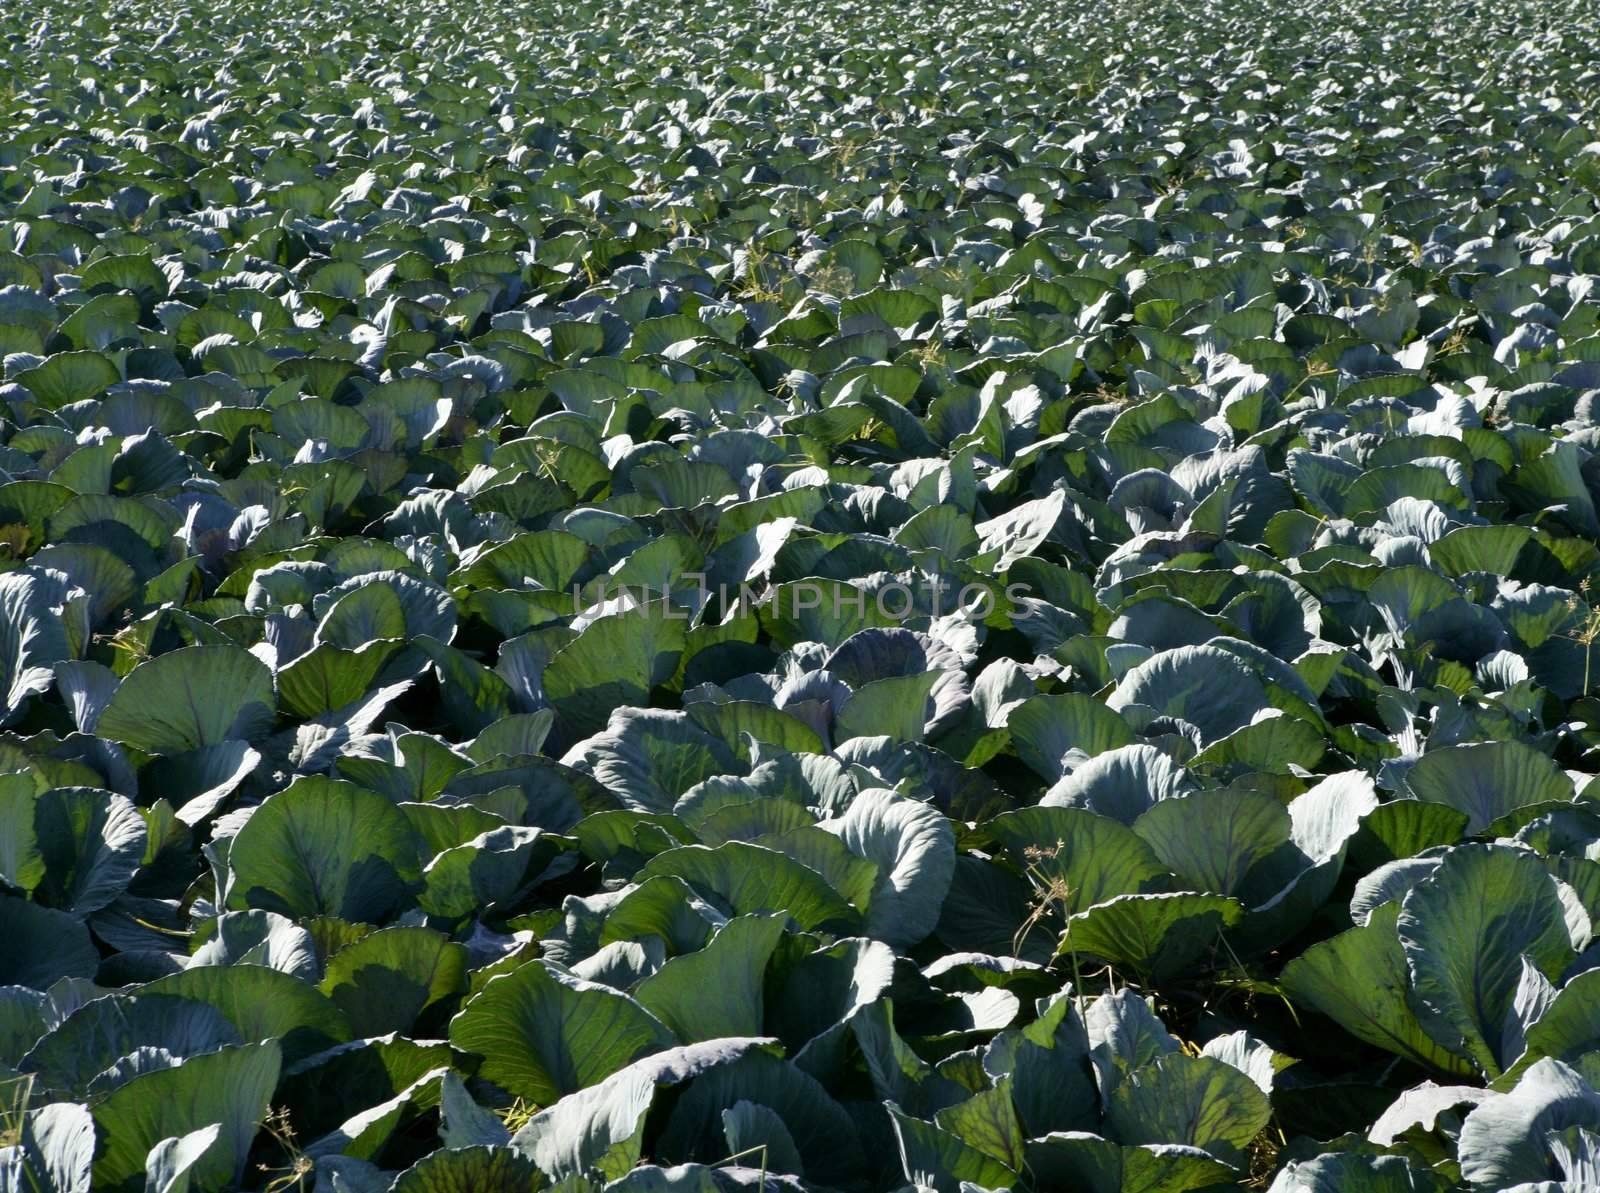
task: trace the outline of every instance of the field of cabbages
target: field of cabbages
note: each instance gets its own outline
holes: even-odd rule
[[[1600,5],[1530,0],[947,3],[351,0],[21,0],[0,13],[0,1183],[2,1193],[720,1193],[725,1190],[1103,1193],[1594,1190],[1600,1163],[1600,393]]]

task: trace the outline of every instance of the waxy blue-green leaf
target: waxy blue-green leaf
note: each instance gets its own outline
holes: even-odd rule
[[[904,949],[924,939],[934,928],[955,867],[955,839],[949,823],[935,808],[879,787],[860,792],[842,817],[823,823],[824,830],[835,834],[856,854],[874,864],[877,870],[864,927],[866,934]]]
[[[1500,846],[1462,845],[1446,853],[1439,868],[1406,895],[1395,923],[1412,981],[1411,1002],[1424,1029],[1443,1046],[1470,1059],[1491,1080],[1517,1058],[1500,1053],[1501,1028],[1516,992],[1524,956],[1545,976],[1558,975],[1576,952],[1555,882],[1533,854]]]
[[[1214,1059],[1177,1053],[1163,1056],[1132,1072],[1107,1099],[1106,1124],[1112,1136],[1125,1144],[1176,1143],[1200,1148],[1235,1166],[1242,1162],[1245,1151],[1271,1118],[1271,1107],[1265,1095],[1239,1070]]]
[[[645,1055],[665,1049],[676,1042],[668,1029],[633,999],[610,988],[565,975],[539,962],[528,962],[509,974],[494,977],[452,1020],[448,1034],[453,1045],[484,1057],[478,1073],[513,1095],[544,1106],[607,1077]]]
[[[653,856],[635,878],[641,882],[658,875],[677,876],[717,904],[738,915],[756,912],[783,912],[804,930],[854,927],[860,915],[815,871],[773,849],[734,841],[717,847],[683,846]]]
[[[249,652],[234,646],[196,646],[156,656],[138,665],[125,677],[95,726],[98,734],[150,753],[173,754],[219,744],[232,738],[255,742],[271,729],[276,702],[271,671]]]
[[[274,1041],[238,1046],[191,1058],[182,1066],[149,1072],[118,1088],[93,1108],[95,1123],[104,1145],[98,1152],[93,1167],[95,1188],[137,1193],[144,1183],[146,1155],[160,1141],[220,1122],[222,1130],[192,1171],[191,1188],[206,1193],[236,1186],[244,1172],[249,1144],[267,1111],[280,1069],[280,1049]]]
[[[345,1014],[354,1033],[361,1037],[379,1036],[392,1031],[407,1032],[414,1026],[417,1016],[436,1002],[466,992],[467,949],[438,933],[422,927],[392,926],[367,935],[327,958],[326,971],[318,986]]]
[[[232,840],[228,854],[230,905],[239,908],[255,907],[293,916],[331,915],[358,921],[379,919],[408,899],[410,887],[420,880],[417,839],[404,815],[390,801],[347,782],[307,776],[277,794],[257,809]]]
[[[1308,948],[1285,967],[1280,980],[1290,998],[1329,1017],[1357,1038],[1438,1071],[1464,1076],[1476,1072],[1471,1061],[1452,1047],[1441,1044],[1424,1028],[1412,1003],[1407,957],[1395,929],[1402,907],[1393,901],[1374,909],[1367,922]]]
[[[731,1035],[759,1036],[764,1022],[763,987],[767,963],[782,936],[784,921],[778,914],[735,917],[719,928],[701,949],[674,957],[636,986],[633,993],[637,1001],[671,1029],[682,1043],[691,1043]]]
[[[1476,834],[1490,824],[1522,807],[1545,802],[1570,801],[1573,797],[1572,781],[1552,759],[1522,742],[1512,740],[1463,744],[1426,752],[1405,774],[1406,789],[1418,799],[1449,806],[1468,814],[1467,834]]]

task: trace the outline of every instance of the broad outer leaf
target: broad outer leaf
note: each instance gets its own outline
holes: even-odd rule
[[[968,1184],[989,1188],[1009,1187],[1018,1179],[1015,1171],[991,1155],[966,1143],[960,1136],[931,1123],[904,1113],[891,1103],[887,1106],[899,1144],[904,1175],[914,1186],[932,1188],[941,1193],[959,1193]]]
[[[1277,798],[1255,790],[1204,790],[1157,802],[1134,822],[1133,829],[1190,889],[1228,895],[1234,894],[1252,865],[1291,839],[1291,816]]]
[[[1457,1145],[1463,1179],[1481,1189],[1504,1189],[1520,1183],[1549,1180],[1558,1176],[1550,1161],[1546,1134],[1575,1124],[1600,1129],[1600,1096],[1577,1072],[1560,1061],[1549,1057],[1533,1063],[1511,1093],[1487,1096],[1464,1120]]]
[[[723,1065],[731,1064],[752,1051],[773,1047],[771,1041],[748,1038],[724,1038],[715,1041],[672,1048],[650,1055],[598,1082],[566,1096],[537,1114],[513,1137],[512,1146],[532,1157],[542,1172],[556,1180],[596,1168],[604,1177],[617,1178],[636,1164],[640,1154],[643,1120],[658,1087],[678,1084]]]
[[[84,926],[72,916],[17,897],[0,895],[0,938],[6,945],[0,952],[0,984],[45,989],[62,977],[86,978],[95,974],[100,956]]]
[[[1448,805],[1469,815],[1467,834],[1476,834],[1498,819],[1526,805],[1573,799],[1573,780],[1548,756],[1518,740],[1471,743],[1427,751],[1405,775],[1405,786],[1420,800]]]
[[[658,1145],[660,1154],[669,1160],[714,1163],[726,1156],[722,1112],[745,1100],[771,1108],[784,1121],[810,1177],[822,1184],[843,1184],[862,1169],[863,1158],[852,1119],[821,1084],[790,1062],[763,1051],[751,1051],[731,1063],[715,1067],[696,1077],[675,1103]]]
[[[1074,950],[1119,965],[1126,965],[1159,981],[1168,979],[1184,971],[1195,959],[1217,944],[1221,931],[1237,923],[1245,913],[1239,901],[1220,895],[1183,892],[1115,896],[1069,918],[1058,949],[1058,956],[1068,955]]]
[[[840,837],[852,852],[876,864],[877,872],[865,926],[867,934],[902,950],[919,942],[933,930],[955,870],[955,840],[949,821],[932,806],[884,788],[871,788],[859,794],[841,819],[825,822],[822,827]]]
[[[668,681],[675,672],[686,641],[687,614],[658,599],[645,606],[598,619],[583,629],[576,639],[554,655],[544,670],[544,691],[559,715],[579,733],[592,733],[604,727],[612,711],[624,705],[649,705],[651,689]]]
[[[1043,1187],[1081,1190],[1085,1193],[1178,1193],[1231,1185],[1238,1174],[1204,1150],[1177,1144],[1123,1146],[1092,1133],[1062,1130],[1028,1142],[1026,1149],[1029,1174]]]
[[[1148,1001],[1128,988],[1098,996],[1084,1012],[1084,1025],[1090,1048],[1090,1056],[1098,1076],[1102,1096],[1106,1096],[1131,1073],[1158,1057],[1179,1051],[1181,1046],[1151,1009]]]
[[[1329,1153],[1304,1161],[1292,1161],[1281,1170],[1271,1186],[1270,1193],[1344,1193],[1348,1190],[1358,1189],[1365,1193],[1442,1193],[1450,1184],[1440,1173],[1422,1170],[1402,1155],[1368,1155],[1356,1153]]]
[[[275,713],[275,697],[271,669],[242,647],[217,645],[183,648],[147,659],[126,676],[98,721],[97,734],[150,753],[172,754],[193,750],[235,738],[254,742],[270,731]]]
[[[328,959],[325,975],[318,988],[345,1012],[357,1037],[369,1037],[411,1030],[418,1015],[433,1003],[467,991],[467,948],[428,928],[417,926],[392,926],[370,934],[340,950]]]
[[[634,992],[639,1003],[674,1031],[681,1043],[689,1043],[729,1036],[758,1036],[763,1030],[763,986],[767,963],[783,934],[784,917],[770,914],[742,916],[730,920],[700,950],[669,959],[662,968],[639,983]]]
[[[1291,1000],[1328,1016],[1357,1038],[1436,1070],[1458,1075],[1473,1074],[1471,1062],[1436,1042],[1422,1027],[1408,997],[1409,975],[1406,955],[1395,932],[1401,905],[1392,902],[1376,908],[1365,925],[1349,929],[1309,948],[1285,967],[1280,980]]]
[[[1179,647],[1155,655],[1126,673],[1105,703],[1118,711],[1137,705],[1153,710],[1158,715],[1177,717],[1198,727],[1207,745],[1250,723],[1259,711],[1270,706],[1266,690],[1253,671],[1235,654],[1210,644]]]
[[[448,1034],[453,1045],[484,1057],[478,1074],[518,1096],[545,1107],[608,1076],[641,1057],[675,1044],[670,1031],[633,999],[610,988],[559,973],[536,960],[495,978],[452,1020]]]
[[[1034,807],[997,816],[984,829],[1005,847],[1019,866],[1030,868],[1047,879],[1058,879],[1065,884],[1064,909],[1070,915],[1116,896],[1165,889],[1171,881],[1168,871],[1145,841],[1127,827],[1105,817],[1078,808]]]
[[[286,917],[272,912],[254,910],[225,913],[212,922],[212,935],[193,952],[189,967],[222,966],[253,964],[275,969],[312,983],[319,979],[321,969],[315,942],[309,932]]]
[[[1250,1078],[1231,1066],[1211,1058],[1172,1053],[1132,1072],[1109,1097],[1106,1109],[1107,1132],[1123,1143],[1177,1143],[1198,1147],[1237,1167],[1241,1164],[1246,1150],[1271,1119],[1271,1107],[1266,1097]]]
[[[21,1126],[21,1149],[38,1179],[34,1187],[46,1189],[51,1193],[90,1193],[92,1168],[96,1144],[95,1124],[89,1110],[81,1104],[70,1102],[55,1102],[29,1112]],[[5,1184],[3,1169],[0,1169],[0,1187],[26,1189],[30,1186],[26,1180],[19,1186]]]
[[[218,1122],[183,1135],[170,1137],[159,1142],[151,1149],[146,1162],[146,1193],[188,1193],[193,1186],[193,1174],[220,1137],[223,1125]]]
[[[1574,955],[1562,904],[1555,883],[1535,854],[1507,847],[1464,844],[1447,853],[1440,868],[1406,894],[1396,925],[1411,976],[1414,1006],[1421,1025],[1441,1045],[1469,1058],[1491,1079],[1516,1058],[1498,1056],[1499,1034],[1517,989],[1524,954],[1546,976],[1557,976]]]
[[[258,907],[294,917],[329,915],[353,921],[377,922],[407,897],[408,888],[420,879],[416,838],[404,814],[386,798],[346,782],[313,776],[302,778],[262,803],[233,839],[227,857],[232,876],[229,903],[237,908]]]
[[[193,967],[140,986],[138,996],[171,995],[206,1003],[220,1011],[246,1042],[277,1040],[287,1065],[351,1038],[351,1030],[343,1014],[331,1001],[306,982],[265,966],[248,965]]]
[[[736,914],[765,911],[785,911],[802,929],[811,930],[827,926],[850,926],[857,922],[857,914],[817,872],[772,849],[735,841],[717,847],[689,846],[670,849],[654,856],[634,878],[640,882],[659,874],[674,875],[714,897]]]
[[[525,1193],[537,1186],[537,1174],[533,1162],[512,1149],[477,1145],[462,1148],[440,1149],[425,1156],[410,1168],[399,1174],[390,1188],[394,1193]]]
[[[747,1100],[736,1103],[722,1112],[724,1131],[730,1155],[758,1159],[762,1168],[776,1172],[803,1175],[804,1167],[798,1149],[781,1117],[768,1107]]]
[[[94,1166],[95,1190],[135,1193],[143,1187],[147,1154],[160,1141],[220,1122],[222,1132],[193,1171],[192,1187],[199,1193],[237,1187],[251,1140],[268,1107],[279,1074],[280,1052],[277,1042],[268,1040],[190,1058],[182,1066],[149,1072],[112,1091],[92,1112],[103,1144]]]
[[[0,724],[9,723],[21,710],[22,703],[30,696],[47,690],[53,682],[52,665],[70,658],[71,652],[62,619],[51,607],[47,586],[36,572],[11,571],[0,576],[0,683],[5,684],[4,707],[0,709]]]

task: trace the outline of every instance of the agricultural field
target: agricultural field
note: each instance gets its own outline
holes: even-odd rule
[[[0,23],[0,1193],[718,1193],[725,1190],[1103,1193],[1594,1190],[1600,1181],[1600,407],[1600,5],[1552,0],[1320,0],[947,3],[220,0],[214,4],[19,0]]]

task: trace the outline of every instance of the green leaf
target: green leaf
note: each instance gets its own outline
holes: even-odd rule
[[[288,1066],[276,1098],[292,1117],[296,1130],[320,1155],[339,1146],[339,1135],[373,1141],[413,1112],[437,1105],[447,1083],[442,1079],[450,1065],[469,1071],[470,1061],[441,1040],[411,1040],[395,1035],[354,1040],[327,1048]],[[381,1105],[388,1109],[369,1116],[366,1110],[352,1116],[352,1107],[376,1108]]]
[[[530,871],[537,873],[555,852],[554,839],[538,829],[509,825],[487,831],[460,845],[439,852],[423,871],[425,886],[417,901],[425,912],[447,919],[459,919],[514,896]]]
[[[1255,673],[1234,653],[1210,644],[1166,650],[1137,665],[1121,678],[1106,704],[1111,709],[1130,713],[1135,707],[1148,711],[1142,715],[1176,717],[1196,726],[1207,745],[1250,723],[1272,701]]]
[[[840,742],[863,736],[886,736],[896,741],[919,741],[923,739],[924,725],[931,711],[929,704],[930,693],[943,674],[937,671],[929,671],[917,675],[888,677],[869,682],[856,689],[838,712],[835,725],[835,738]]]
[[[461,1076],[453,1071],[446,1071],[440,1081],[440,1138],[446,1148],[476,1145],[507,1146],[512,1136],[499,1116],[479,1105],[467,1090]]]
[[[1010,1079],[1000,1078],[991,1089],[981,1091],[965,1101],[938,1111],[934,1118],[937,1126],[960,1139],[966,1144],[998,1160],[1013,1172],[1022,1172],[1025,1161],[1023,1131],[1012,1101]]]
[[[0,575],[0,682],[5,683],[5,706],[0,711],[0,724],[9,723],[21,710],[28,697],[47,691],[53,680],[52,665],[70,658],[71,652],[60,612],[52,607],[53,600],[45,583],[32,573],[10,572]]]
[[[144,857],[147,836],[144,820],[130,800],[106,791],[84,787],[64,787],[43,792],[34,803],[34,834],[46,871],[34,890],[34,897],[82,917],[102,909],[123,894]]]
[[[677,1098],[658,1143],[659,1152],[667,1161],[680,1162],[695,1159],[714,1164],[727,1154],[722,1112],[746,1101],[774,1110],[789,1131],[809,1179],[825,1184],[845,1183],[864,1163],[855,1125],[847,1113],[818,1082],[789,1062],[764,1051],[748,1051],[735,1060],[700,1073]]]
[[[729,842],[718,847],[688,846],[671,849],[652,857],[636,877],[640,883],[657,875],[675,875],[737,915],[759,912],[784,912],[806,931],[832,926],[848,928],[858,922],[857,912],[814,871],[772,849],[740,842]]]
[[[612,713],[605,731],[577,744],[562,761],[585,770],[635,812],[668,812],[693,786],[713,777],[736,773],[742,769],[734,752],[717,738],[700,728],[687,714],[652,709],[621,708]]]
[[[798,1175],[803,1173],[803,1163],[792,1137],[778,1114],[767,1107],[748,1101],[740,1101],[722,1112],[724,1132],[731,1154],[760,1165],[760,1169]]]
[[[193,1057],[180,1067],[147,1072],[114,1090],[92,1110],[103,1143],[93,1169],[95,1188],[122,1193],[137,1193],[143,1187],[147,1153],[161,1141],[219,1123],[222,1127],[215,1141],[192,1169],[191,1187],[200,1193],[236,1188],[243,1173],[250,1143],[266,1111],[281,1068],[278,1043],[269,1040]]]
[[[326,973],[318,987],[344,1012],[357,1036],[371,1037],[393,1032],[410,1032],[418,1016],[430,1005],[466,992],[467,948],[427,928],[398,926],[375,931],[334,954],[327,962]]]
[[[639,1003],[674,1031],[680,1041],[688,1043],[728,1036],[760,1036],[764,1020],[763,981],[767,964],[783,933],[784,918],[778,915],[748,915],[729,920],[701,950],[669,959],[662,968],[639,983],[634,992]]]
[[[557,972],[541,962],[531,962],[491,980],[450,1022],[449,1037],[453,1045],[484,1057],[479,1074],[513,1094],[542,1106],[601,1080],[643,1056],[673,1045],[672,1034],[636,1001],[609,988]]]
[[[510,1149],[477,1145],[432,1152],[398,1175],[390,1187],[391,1193],[527,1193],[538,1186],[538,1174],[532,1161]]]
[[[1499,1190],[1531,1182],[1545,1182],[1553,1176],[1549,1135],[1576,1124],[1593,1130],[1600,1129],[1600,1096],[1576,1071],[1556,1059],[1545,1058],[1532,1065],[1509,1094],[1491,1095],[1477,1105],[1462,1123],[1457,1149],[1463,1181],[1477,1188]]]
[[[45,877],[46,869],[35,831],[35,806],[39,793],[32,777],[24,773],[0,775],[0,881],[25,894],[31,893]]]
[[[342,709],[361,698],[369,689],[396,652],[395,643],[376,641],[350,652],[325,643],[314,647],[280,669],[277,675],[280,705],[283,711],[302,718],[313,718]],[[380,586],[369,591],[389,591]]]
[[[441,703],[449,720],[467,736],[475,735],[509,714],[512,707],[512,691],[506,681],[495,671],[475,661],[459,650],[427,637],[413,639],[413,644],[432,660],[438,683]]]
[[[24,1068],[35,1075],[43,1087],[78,1096],[87,1096],[95,1079],[139,1048],[158,1048],[179,1059],[244,1042],[239,1033],[217,1009],[201,1001],[171,996],[142,994],[138,996],[115,995],[94,999],[75,1010],[37,1043],[24,1060]]]
[[[1099,1098],[1089,1060],[1089,1041],[1070,988],[1037,1003],[1038,1017],[1024,1028],[1001,1031],[984,1052],[983,1065],[988,1075],[1008,1077],[1012,1100],[1031,1137],[1052,1131],[1098,1124]]]
[[[996,574],[1005,573],[1017,561],[1032,555],[1044,544],[1062,517],[1067,507],[1067,493],[1058,490],[1045,497],[1019,504],[1008,511],[976,525],[981,551],[986,556],[993,555],[992,571]]]
[[[1134,741],[1133,730],[1121,716],[1101,702],[1090,697],[1073,694],[1032,696],[1010,710],[1006,723],[1017,755],[1036,773],[1053,783],[1067,773],[1063,761],[1070,751],[1076,751],[1090,757],[1131,745]]]
[[[393,1138],[411,1127],[420,1117],[438,1106],[440,1082],[449,1068],[439,1067],[426,1072],[390,1097],[342,1120],[336,1128],[310,1144],[306,1154],[316,1158],[337,1154],[370,1161],[380,1156]]]
[[[1107,1096],[1131,1073],[1157,1058],[1180,1050],[1180,1045],[1153,1011],[1147,999],[1126,988],[1099,996],[1091,1003],[1084,1015],[1084,1026],[1090,1045],[1090,1052],[1103,1095]]]
[[[1134,969],[1138,973],[1157,981],[1167,980],[1187,970],[1193,962],[1216,944],[1222,930],[1236,924],[1244,915],[1244,906],[1237,901],[1219,894],[1181,893],[1133,894],[1113,897],[1069,918],[1056,954],[1061,957],[1074,951]]]
[[[836,649],[852,636],[868,628],[892,626],[895,620],[888,614],[896,608],[894,601],[886,601],[887,612],[866,588],[843,580],[814,576],[774,585],[769,589],[770,601],[759,606],[762,624],[775,643],[786,649],[804,641],[818,642]]]
[[[152,300],[165,296],[170,288],[166,277],[149,256],[141,254],[117,254],[100,257],[82,271],[80,286],[91,294],[98,290],[128,290]]]
[[[8,1106],[8,1131],[15,1131],[18,1142],[0,1151],[0,1187],[20,1193],[31,1193],[35,1190],[51,1193],[90,1193],[93,1161],[96,1144],[95,1125],[88,1108],[69,1101],[43,1105],[19,1117],[20,1106],[14,1110]],[[8,1152],[15,1158],[15,1166],[9,1168],[5,1158]]]
[[[153,1147],[147,1156],[145,1193],[190,1193],[199,1167],[221,1136],[222,1123],[218,1122],[180,1136],[173,1136],[162,1140]]]
[[[97,397],[122,380],[120,372],[113,363],[98,351],[76,351],[53,354],[41,364],[17,374],[13,380],[29,390],[37,401],[47,409],[54,410],[67,405]]]
[[[1282,1170],[1272,1186],[1274,1193],[1343,1193],[1347,1190],[1358,1189],[1366,1193],[1441,1193],[1451,1185],[1442,1174],[1421,1169],[1404,1156],[1395,1156],[1330,1153],[1303,1161],[1292,1161]]]
[[[1201,791],[1157,802],[1134,822],[1132,830],[1150,845],[1156,856],[1193,890],[1233,895],[1253,865],[1289,841],[1292,824],[1289,812],[1276,797],[1256,791],[1228,789]]]
[[[87,930],[75,917],[20,898],[0,894],[0,937],[7,944],[0,952],[0,985],[24,986],[42,990],[64,977],[87,978],[95,974],[101,959]]]
[[[278,1040],[286,1063],[294,1063],[307,1056],[350,1039],[350,1027],[340,1010],[314,987],[282,972],[254,964],[229,967],[193,967],[140,986],[138,997],[168,995],[210,1004],[232,1023],[245,1043]]]
[[[409,888],[420,880],[416,838],[404,814],[385,798],[343,781],[310,776],[298,780],[263,803],[233,838],[228,855],[230,907],[257,907],[294,917],[329,915],[356,921],[378,921],[408,897]]]
[[[1035,1180],[1052,1188],[1082,1189],[1085,1193],[1180,1193],[1230,1185],[1237,1179],[1234,1170],[1201,1149],[1175,1144],[1123,1146],[1086,1132],[1057,1132],[1028,1142],[1027,1149],[1028,1168]]]
[[[258,742],[271,728],[275,714],[275,696],[271,670],[251,653],[236,646],[194,646],[164,653],[139,664],[124,679],[95,727],[98,734],[150,753],[173,754],[216,745],[233,738]]]
[[[755,1050],[772,1047],[770,1041],[725,1038],[710,1042],[670,1048],[639,1060],[602,1081],[567,1096],[534,1116],[513,1138],[513,1147],[533,1157],[541,1170],[556,1180],[594,1170],[607,1178],[618,1178],[637,1164],[642,1144],[643,1120],[658,1087],[676,1085],[735,1062]]]
[[[544,670],[544,690],[552,705],[577,733],[592,733],[604,727],[613,710],[625,705],[649,705],[651,690],[673,678],[687,638],[687,614],[658,599],[642,607],[597,619],[581,630],[579,636],[552,657]]]
[[[1199,1148],[1236,1167],[1242,1167],[1247,1149],[1271,1119],[1271,1107],[1265,1095],[1244,1073],[1218,1060],[1174,1052],[1133,1071],[1111,1094],[1106,1105],[1106,1127],[1114,1139],[1126,1144],[1177,1143]]]
[[[1130,829],[1110,819],[1080,809],[1037,807],[999,815],[984,827],[988,835],[1005,847],[1020,869],[1032,869],[1041,880],[1059,882],[1060,907],[1069,916],[1117,896],[1160,890],[1171,883],[1168,871],[1145,842]]]
[[[220,966],[251,964],[272,968],[314,984],[320,976],[321,966],[311,934],[286,917],[270,912],[254,910],[226,912],[210,923],[212,933],[195,950],[188,961],[191,967]]]
[[[1391,902],[1375,909],[1365,925],[1353,928],[1309,948],[1284,968],[1280,982],[1292,1001],[1330,1017],[1353,1036],[1434,1070],[1457,1075],[1473,1074],[1472,1063],[1440,1044],[1422,1027],[1408,997],[1410,979],[1405,952],[1395,931],[1401,905]]]
[[[1082,808],[1132,826],[1139,816],[1156,802],[1182,794],[1189,782],[1186,772],[1165,753],[1143,743],[1118,748],[1096,755],[1062,776],[1039,801],[1041,806]]]
[[[408,632],[405,607],[393,587],[383,584],[371,584],[346,592],[327,607],[316,630],[315,641],[350,651],[357,651],[372,641],[405,638]]]
[[[1532,538],[1532,532],[1528,527],[1516,525],[1467,525],[1456,527],[1428,545],[1429,561],[1448,576],[1458,577],[1470,572],[1481,571],[1510,576],[1522,550]]]
[[[1404,784],[1417,799],[1452,807],[1468,815],[1467,835],[1476,834],[1498,819],[1525,806],[1552,801],[1572,801],[1573,781],[1550,757],[1519,741],[1474,742],[1428,751],[1405,774]]]
[[[898,948],[908,948],[924,939],[934,929],[955,869],[955,839],[949,821],[932,806],[883,788],[871,788],[858,794],[842,817],[822,824],[823,829],[838,836],[855,854],[877,865],[877,872],[865,925],[865,933]]]
[[[966,1183],[988,1188],[1009,1187],[1016,1182],[1018,1173],[1004,1163],[976,1147],[968,1145],[960,1136],[933,1124],[906,1114],[891,1103],[887,1107],[899,1145],[905,1179],[918,1187],[930,1187],[941,1193],[960,1193]]]
[[[1422,1027],[1442,1046],[1469,1058],[1491,1079],[1517,1058],[1498,1054],[1501,1030],[1517,989],[1524,955],[1546,976],[1555,977],[1575,956],[1556,883],[1535,854],[1507,847],[1465,844],[1449,851],[1438,869],[1408,893],[1395,924],[1414,986],[1412,1002]]]
[[[649,1110],[657,1089],[656,1075],[640,1066],[631,1066],[596,1084],[570,1094],[533,1116],[512,1138],[512,1146],[532,1159],[539,1169],[554,1181],[596,1172],[604,1179],[618,1179],[638,1163],[642,1149],[645,1115]]]

